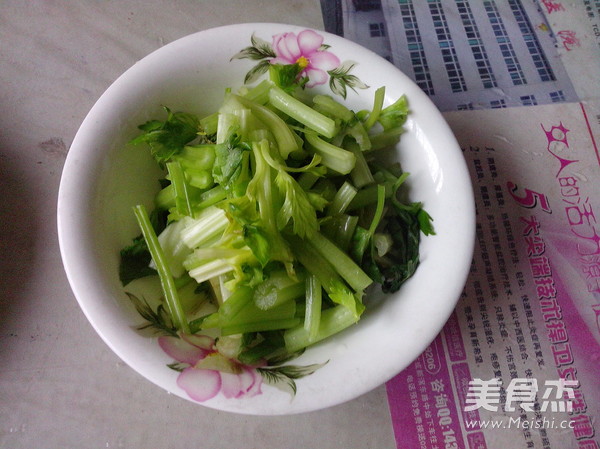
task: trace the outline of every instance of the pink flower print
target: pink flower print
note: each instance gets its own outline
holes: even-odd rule
[[[181,338],[166,336],[159,337],[158,342],[163,351],[178,362],[187,365],[178,376],[177,385],[185,391],[191,399],[200,402],[206,401],[214,397],[220,392],[227,398],[233,398],[252,397],[261,393],[262,377],[255,368],[241,364],[235,360],[226,357],[216,350],[214,338],[202,335],[182,335]]]
[[[301,69],[300,77],[308,77],[309,81],[306,87],[314,87],[315,85],[327,83],[328,77],[327,71],[337,68],[340,64],[339,58],[332,53],[321,48],[324,38],[312,30],[304,30],[297,35],[292,32],[283,33],[273,36],[272,48],[277,56],[269,61],[273,64],[298,64]]]

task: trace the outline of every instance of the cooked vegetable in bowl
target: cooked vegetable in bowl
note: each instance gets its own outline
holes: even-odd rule
[[[329,34],[283,25],[249,24],[208,30],[172,43],[141,61],[115,82],[90,113],[75,139],[65,168],[59,201],[59,234],[67,274],[83,310],[103,338],[129,364],[152,381],[181,396],[220,409],[246,413],[277,414],[312,410],[348,400],[386,381],[414,359],[437,334],[456,302],[470,263],[474,213],[468,175],[457,144],[440,115],[417,87],[390,64],[356,45]],[[342,384],[335,378],[352,371],[353,377]],[[259,35],[273,35],[270,43]]]

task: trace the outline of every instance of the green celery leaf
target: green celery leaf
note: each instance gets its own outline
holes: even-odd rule
[[[406,121],[409,111],[407,98],[405,96],[401,96],[396,102],[382,110],[378,119],[379,122],[386,131],[394,128],[401,127]]]
[[[223,187],[226,191],[234,193],[236,197],[244,193],[248,181],[247,176],[243,176],[247,168],[245,165],[248,161],[248,157],[247,152],[251,151],[248,145],[242,142],[239,135],[233,134],[226,143],[216,145],[215,150],[215,161],[212,173],[214,180]]]
[[[286,92],[291,94],[298,87],[303,87],[309,80],[305,77],[299,77],[303,69],[297,64],[289,64],[285,65],[279,64],[271,64],[269,68],[269,73],[271,81]]]
[[[156,120],[149,121],[137,127],[144,132],[129,142],[131,145],[138,145],[144,143],[149,145],[153,156],[159,164],[163,165],[173,156],[179,153],[183,148],[187,144],[195,139],[201,131],[201,128],[198,117],[192,114],[181,112],[177,112],[173,113],[169,108],[165,107],[167,114],[167,118],[164,122]]]
[[[366,250],[371,240],[371,235],[368,230],[360,226],[357,226],[352,237],[352,241],[351,252],[352,257],[358,264],[362,263],[363,257]]]
[[[247,196],[243,196],[227,200],[220,206],[237,222],[242,226],[253,224],[259,221],[260,217],[255,202],[250,200]]]
[[[255,287],[264,281],[264,276],[262,268],[254,264],[246,263],[241,266],[243,274],[242,280],[244,285],[251,287]]]
[[[341,282],[334,282],[328,289],[328,295],[333,302],[344,306],[350,310],[357,321],[366,307],[358,299],[354,293],[345,285]]]
[[[271,245],[269,241],[268,234],[260,225],[260,217],[255,202],[250,200],[247,196],[243,196],[226,201],[223,205],[225,211],[242,227],[244,243],[252,250],[253,254],[263,267],[270,261],[271,255]]]
[[[119,278],[123,286],[128,284],[133,280],[151,275],[155,275],[156,271],[149,266],[151,260],[151,256],[143,236],[134,237],[132,244],[122,249],[120,253]]]
[[[385,263],[378,262],[375,257],[376,250],[372,248],[370,252],[370,263],[376,263],[383,278],[382,285],[382,289],[385,293],[394,292],[400,289],[401,285],[414,274],[419,264],[420,225],[417,216],[417,211],[413,209],[399,207],[395,205],[395,214],[388,217],[388,223],[385,231],[389,233],[392,239],[393,243],[391,250],[385,256]]]
[[[243,226],[243,235],[244,241],[252,251],[257,260],[264,266],[269,262],[271,253],[271,246],[269,242],[267,233],[258,226],[248,224]]]
[[[277,223],[280,230],[291,220],[293,221],[293,233],[301,237],[309,237],[319,230],[319,225],[317,220],[316,211],[311,200],[306,191],[304,191],[293,177],[284,171],[279,171],[275,179],[277,187],[284,197],[284,202],[277,215]]]
[[[419,223],[420,230],[425,235],[435,235],[435,230],[433,226],[433,218],[420,206],[417,214],[417,218]]]

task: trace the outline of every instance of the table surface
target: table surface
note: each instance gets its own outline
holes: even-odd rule
[[[0,448],[200,447],[204,448],[247,447],[391,448],[395,446],[384,387],[351,402],[327,410],[290,417],[253,417],[215,411],[167,394],[126,366],[100,339],[84,317],[70,289],[61,262],[56,231],[56,202],[61,172],[69,146],[83,118],[103,91],[124,71],[148,53],[187,34],[220,25],[243,22],[283,22],[324,29],[319,1],[289,1],[245,0],[242,7],[234,7],[233,2],[185,1],[29,1],[4,1],[0,13],[0,71],[3,85],[0,89],[0,187],[5,200],[1,216],[0,263],[2,291],[0,317]],[[369,427],[356,425],[368,421]]]

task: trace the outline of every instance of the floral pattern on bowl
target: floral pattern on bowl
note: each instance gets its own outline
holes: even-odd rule
[[[324,37],[313,30],[307,29],[297,33],[291,32],[286,32],[273,35],[271,44],[253,34],[251,38],[251,45],[243,49],[230,59],[248,59],[261,61],[246,74],[244,82],[247,84],[255,81],[258,77],[267,72],[271,64],[297,65],[299,70],[299,78],[303,80],[305,85],[309,88],[324,84],[329,80],[329,87],[334,94],[347,98],[347,88],[356,89],[365,89],[369,87],[359,79],[350,73],[357,63],[350,61],[340,62],[339,58],[329,50],[330,46],[324,43]]]
[[[328,362],[303,366],[283,364],[291,359],[261,360],[252,365],[241,363],[235,356],[218,344],[218,339],[207,335],[177,333],[161,303],[154,311],[146,300],[141,300],[131,293],[127,293],[138,313],[147,321],[136,328],[139,330],[151,329],[158,335],[158,344],[165,353],[176,361],[166,366],[178,372],[177,384],[193,401],[202,402],[210,400],[220,393],[227,399],[234,398],[238,399],[249,398],[262,394],[262,383],[287,389],[294,397],[297,391],[296,380],[308,376]]]

